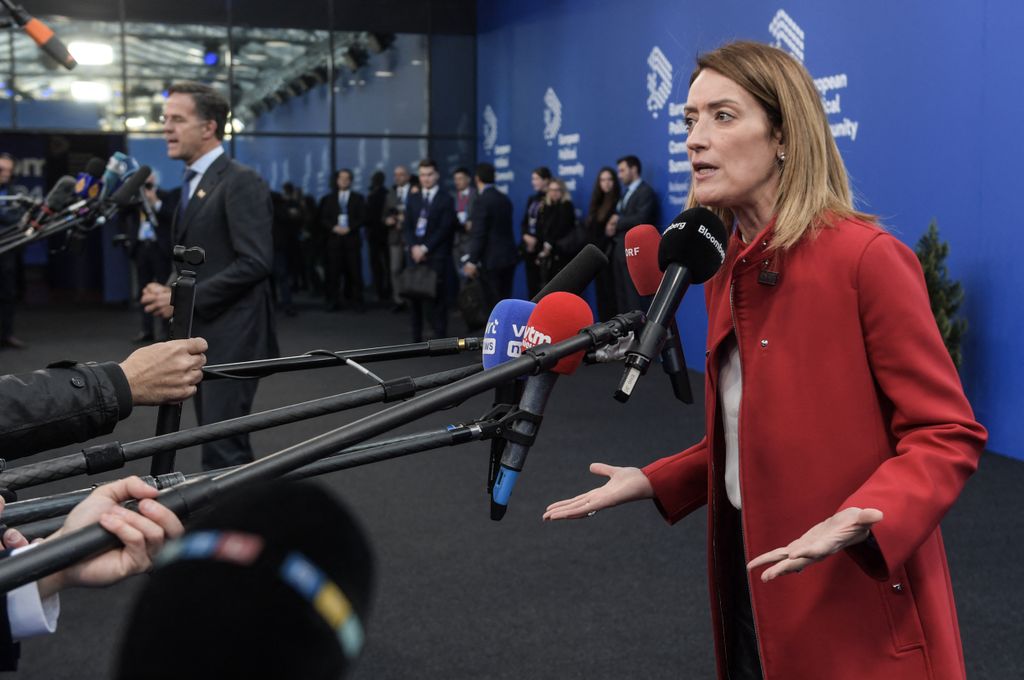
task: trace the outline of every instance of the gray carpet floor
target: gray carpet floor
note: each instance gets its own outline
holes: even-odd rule
[[[622,368],[608,365],[584,368],[556,385],[541,434],[502,523],[490,522],[485,488],[488,444],[475,443],[336,473],[318,479],[347,503],[366,526],[378,559],[378,590],[365,653],[352,677],[357,679],[432,678],[711,678],[714,671],[705,569],[705,513],[701,511],[670,528],[649,504],[634,504],[580,522],[545,524],[539,519],[548,502],[580,493],[594,483],[586,468],[593,460],[635,466],[686,447],[702,430],[702,408],[677,405],[663,376],[652,370],[627,406],[611,399]],[[1024,678],[1020,638],[1024,625],[1024,549],[1024,463],[987,453],[979,470],[943,524],[970,678]],[[109,678],[124,617],[143,576],[103,590],[74,590],[64,593],[58,633],[24,643],[19,678],[55,680]],[[131,352],[138,317],[127,309],[76,305],[53,305],[20,310],[18,335],[32,345],[29,350],[0,352],[0,372],[26,372],[58,359],[121,360]],[[363,315],[323,312],[309,300],[297,317],[278,319],[282,352],[293,355],[315,348],[343,349],[405,342],[407,317],[374,309]],[[273,376],[262,382],[255,403],[260,410],[367,386],[366,379],[343,367]],[[252,438],[260,456],[373,412],[371,407],[257,433]],[[468,363],[470,357],[446,357],[377,364],[381,376],[418,375]],[[490,397],[481,397],[402,429],[416,431],[476,418],[488,410]],[[128,442],[153,434],[157,409],[141,408],[118,426],[113,438]],[[32,489],[25,497],[79,488],[94,480],[79,478]],[[198,470],[198,450],[179,452],[180,470]],[[126,470],[146,474],[149,462],[135,462]],[[195,424],[192,409],[186,407],[183,427]],[[34,459],[81,448],[72,446]]]

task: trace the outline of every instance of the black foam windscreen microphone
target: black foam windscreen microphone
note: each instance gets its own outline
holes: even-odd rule
[[[149,166],[143,165],[136,171],[130,175],[111,197],[110,201],[120,208],[129,207],[139,199],[139,193],[152,172]]]
[[[626,369],[614,397],[622,403],[628,400],[639,378],[645,374],[653,358],[659,355],[671,328],[675,313],[690,282],[701,284],[711,278],[724,263],[727,232],[721,220],[708,209],[699,207],[686,210],[677,216],[663,234],[658,251],[659,268],[664,271],[664,275],[649,309],[645,326],[633,347],[628,351],[625,363]]]
[[[580,295],[595,278],[600,271],[608,265],[608,259],[600,249],[592,244],[588,244],[532,298],[532,302],[538,302],[547,295],[553,292],[565,292]]]
[[[75,177],[64,175],[56,182],[47,195],[39,209],[31,217],[28,212],[23,219],[22,229],[26,226],[33,230],[41,228],[43,222],[56,213],[73,203],[76,197],[76,190],[77,181]]]

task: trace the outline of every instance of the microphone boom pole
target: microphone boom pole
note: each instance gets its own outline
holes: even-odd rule
[[[91,447],[75,453],[40,462],[9,468],[0,474],[0,488],[16,490],[83,474],[95,474],[123,467],[126,462],[231,436],[260,430],[384,401],[395,400],[410,396],[418,391],[446,385],[481,371],[479,364],[441,372],[414,379],[404,378],[375,386],[226,420],[123,444],[112,442]]]
[[[164,491],[158,500],[183,520],[211,503],[222,493],[281,476],[318,460],[325,456],[399,427],[438,410],[446,408],[522,375],[533,374],[552,368],[561,358],[613,342],[627,332],[640,328],[644,320],[642,312],[630,312],[606,322],[590,325],[572,338],[550,345],[542,345],[525,351],[521,357],[429,393],[414,398],[212,478],[190,482]],[[117,547],[120,543],[116,536],[95,524],[38,545],[35,549],[0,561],[0,590],[5,592],[72,565],[92,555]],[[130,503],[128,507],[134,510],[138,505]]]

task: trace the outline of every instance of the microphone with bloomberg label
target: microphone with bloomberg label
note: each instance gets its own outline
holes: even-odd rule
[[[503,455],[491,498],[491,519],[497,521],[504,517],[512,490],[522,469],[532,441],[536,434],[548,400],[558,376],[572,374],[583,360],[583,351],[562,358],[552,369],[530,377],[526,382],[508,447]],[[524,333],[523,350],[558,342],[576,335],[583,328],[593,323],[593,314],[589,305],[580,296],[562,292],[554,292],[541,299],[531,315]]]
[[[651,225],[639,225],[627,232],[625,239],[625,249],[627,266],[631,279],[639,294],[643,297],[654,296],[661,282],[662,273],[658,265],[658,250],[662,235]],[[661,361],[664,371],[668,375],[675,398],[686,404],[693,404],[693,397],[676,318],[673,313],[661,355]]]
[[[623,377],[614,396],[620,402],[627,401],[641,376],[645,374],[653,358],[660,353],[669,333],[669,328],[683,296],[690,283],[703,283],[712,277],[724,262],[727,233],[722,221],[709,209],[699,207],[686,210],[676,217],[663,234],[658,247],[658,266],[664,273],[648,312],[646,324],[634,344],[627,353]]]

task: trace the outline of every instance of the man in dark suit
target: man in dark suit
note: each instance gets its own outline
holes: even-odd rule
[[[457,222],[453,197],[438,187],[439,173],[436,163],[429,158],[419,162],[418,172],[420,185],[419,192],[410,194],[406,206],[403,232],[409,258],[413,264],[426,264],[437,273],[437,289],[433,301],[412,301],[412,342],[423,341],[423,319],[426,310],[435,338],[447,337],[448,299],[449,286],[454,285],[455,275],[452,259],[452,245]]]
[[[352,190],[353,171],[343,168],[335,174],[336,191],[326,195],[320,200],[319,211],[320,226],[326,235],[326,302],[329,311],[336,311],[342,307],[339,301],[339,281],[344,278],[344,300],[358,312],[364,311],[361,245],[360,231],[365,221],[365,200],[362,194]]]
[[[155,173],[145,182],[144,191],[147,204],[125,215],[124,234],[127,240],[128,252],[135,265],[138,285],[143,290],[150,282],[166,282],[172,271],[172,226],[181,190],[166,191],[158,187],[158,178]],[[151,342],[155,340],[154,328],[155,322],[153,315],[141,310],[141,329],[134,342]],[[169,331],[166,319],[161,320],[162,338],[166,339]]]
[[[616,208],[616,214],[611,217],[606,228],[606,235],[611,238],[614,247],[612,264],[618,314],[637,309],[644,309],[643,302],[631,280],[626,262],[624,241],[626,232],[640,224],[654,224],[657,216],[657,200],[653,188],[641,178],[641,162],[636,156],[627,155],[617,161],[618,176],[622,186],[622,196]]]
[[[193,333],[205,337],[209,344],[207,356],[211,364],[245,361],[278,356],[270,289],[273,256],[271,199],[268,187],[254,171],[224,155],[221,145],[228,111],[228,101],[214,89],[204,84],[188,82],[172,85],[164,107],[164,131],[169,156],[186,162],[185,181],[173,228],[173,243],[204,248],[207,260],[198,269]],[[198,423],[205,424],[245,415],[251,412],[257,381],[218,380],[202,383],[195,400]],[[250,462],[254,458],[247,434],[203,444],[202,459],[204,470]],[[142,301],[147,311],[168,318],[172,315],[169,286],[150,284],[143,292]]]
[[[17,248],[0,254],[0,348],[9,348],[22,349],[28,346],[13,335],[13,329],[16,303],[18,296],[18,271],[21,265],[22,249]],[[10,186],[15,166],[15,158],[7,153],[0,153],[0,195],[7,195],[10,191]],[[20,206],[0,202],[0,231],[17,224],[21,219],[24,211]]]
[[[462,266],[463,274],[470,279],[479,277],[484,296],[485,306],[490,310],[501,300],[511,297],[514,273],[517,260],[517,245],[514,237],[512,220],[513,206],[507,196],[495,188],[495,167],[489,163],[481,163],[476,168],[474,177],[477,193],[470,216],[471,230],[469,235],[468,252],[464,257]]]

